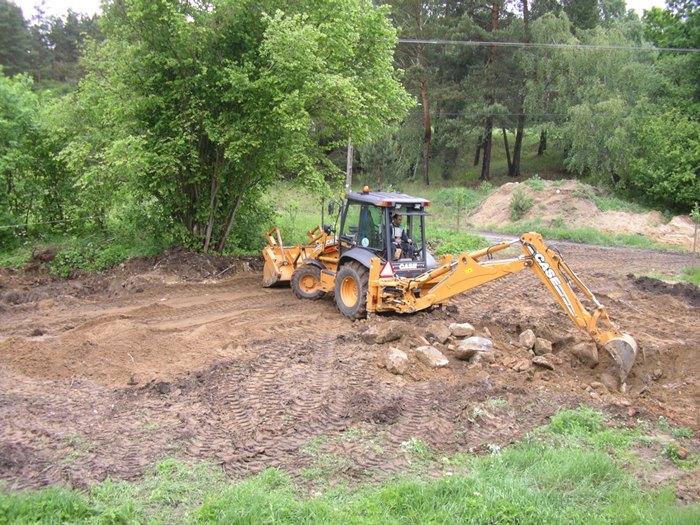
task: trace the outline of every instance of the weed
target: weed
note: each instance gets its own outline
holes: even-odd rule
[[[507,408],[508,406],[508,402],[506,399],[502,398],[490,398],[485,402],[489,407],[496,408]]]
[[[523,218],[528,211],[533,207],[534,203],[532,198],[524,193],[520,188],[516,188],[512,195],[509,207],[510,211],[510,217],[513,222],[518,221]]]
[[[311,466],[301,470],[301,476],[305,479],[316,482],[327,483],[338,477],[342,472],[352,466],[352,461],[348,458],[337,454],[329,453],[320,453],[314,460]]]
[[[699,464],[699,459],[697,454],[692,454],[686,449],[677,443],[672,441],[667,444],[664,449],[664,456],[668,458],[674,465],[681,469],[690,470],[694,469]]]
[[[413,437],[408,440],[401,443],[401,449],[413,460],[419,462],[425,462],[430,461],[433,457],[433,453],[425,442],[417,438]]]
[[[545,183],[539,176],[539,174],[534,174],[533,176],[524,181],[524,183],[531,188],[536,191],[542,191],[545,187]]]

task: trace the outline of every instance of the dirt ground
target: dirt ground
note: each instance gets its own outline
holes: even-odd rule
[[[659,211],[650,211],[643,213],[610,210],[601,211],[590,197],[589,192],[596,193],[596,189],[573,180],[565,181],[540,181],[541,189],[534,189],[525,183],[506,183],[491,194],[467,219],[473,225],[484,228],[495,225],[503,225],[511,222],[509,206],[514,192],[519,191],[531,198],[534,205],[523,216],[524,221],[536,220],[547,226],[555,226],[561,223],[573,227],[588,227],[614,234],[638,234],[660,243],[681,246],[688,250],[692,250],[695,227],[691,219],[685,215],[674,216],[669,222]]]
[[[563,407],[587,403],[601,408],[623,423],[663,418],[698,430],[698,356],[700,348],[699,289],[632,277],[662,269],[673,270],[699,263],[692,255],[622,248],[597,248],[563,244],[560,251],[609,309],[614,320],[636,337],[641,349],[625,393],[590,387],[605,372],[605,358],[596,369],[582,365],[569,350],[587,337],[575,329],[533,275],[522,273],[456,298],[448,307],[406,317],[378,316],[354,323],[339,314],[331,298],[301,302],[286,288],[262,289],[259,261],[210,258],[174,251],[158,257],[132,261],[105,274],[56,281],[39,268],[21,272],[0,271],[0,478],[12,488],[38,487],[63,482],[81,486],[109,477],[135,479],[157,460],[171,456],[215,461],[237,478],[274,465],[296,473],[313,464],[308,443],[324,438],[323,453],[345,457],[341,475],[350,479],[378,479],[407,467],[400,445],[414,437],[441,451],[481,451],[511,443]],[[458,361],[447,349],[450,366],[434,371],[414,361],[404,376],[393,375],[379,365],[389,346],[409,349],[415,335],[434,322],[472,322],[480,334],[491,333],[498,354],[495,363]],[[530,356],[517,342],[519,332],[527,327],[552,341],[557,359],[553,372],[532,367],[518,372],[515,363]],[[406,337],[385,345],[366,345],[359,334],[393,319],[405,323]],[[690,499],[697,499],[700,484],[692,475],[685,482]],[[371,440],[344,439],[359,432]]]

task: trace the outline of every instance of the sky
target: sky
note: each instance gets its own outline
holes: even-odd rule
[[[76,12],[91,15],[100,11],[100,0],[46,0],[44,3],[44,11],[49,15],[63,15],[70,9]],[[634,9],[641,15],[645,9],[655,6],[664,7],[664,0],[626,0],[627,7]],[[25,18],[30,19],[35,13],[34,6],[42,2],[39,0],[14,0],[22,9]]]

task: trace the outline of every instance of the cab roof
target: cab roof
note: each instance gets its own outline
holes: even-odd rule
[[[346,198],[351,201],[371,204],[376,206],[387,207],[392,207],[396,204],[419,204],[423,206],[428,206],[430,201],[422,198],[416,197],[401,193],[379,192],[373,192],[371,191],[366,193],[362,192],[348,192]]]

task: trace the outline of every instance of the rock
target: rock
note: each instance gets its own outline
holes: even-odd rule
[[[583,364],[592,368],[596,367],[599,362],[598,350],[594,342],[582,342],[577,344],[571,349],[571,353]]]
[[[472,336],[475,332],[475,328],[469,323],[451,323],[449,326],[449,330],[454,337],[468,337]]]
[[[496,352],[492,351],[487,351],[489,352],[481,352],[475,355],[480,356],[480,357],[483,362],[491,364],[496,362]]]
[[[493,352],[493,344],[490,339],[478,336],[473,336],[461,341],[455,349],[455,355],[458,359],[465,360],[471,359],[476,353],[483,352]]]
[[[427,328],[425,333],[428,340],[432,341],[436,341],[440,343],[445,343],[449,338],[451,334],[450,329],[441,322],[434,322],[429,324]]]
[[[633,417],[637,414],[637,410],[635,408],[631,407],[629,408],[628,409],[627,414],[629,417]]]
[[[399,339],[406,332],[404,324],[398,321],[392,321],[372,326],[361,335],[361,339],[367,344],[381,344]]]
[[[55,257],[57,253],[56,248],[47,248],[43,249],[35,249],[32,254],[32,260],[39,262],[46,263],[51,262]]]
[[[530,329],[529,329],[522,332],[519,337],[519,341],[521,345],[527,349],[532,349],[535,344],[536,338],[534,332]]]
[[[537,356],[541,356],[545,354],[552,353],[552,343],[548,340],[541,338],[536,338],[535,343],[533,348],[534,352]]]
[[[600,381],[604,384],[608,391],[615,392],[619,390],[619,383],[618,379],[614,376],[608,373],[603,373],[600,377]]]
[[[563,361],[560,357],[555,354],[549,353],[550,354],[545,354],[545,356],[549,362],[555,365],[562,365]]]
[[[446,367],[449,363],[448,359],[438,350],[432,346],[422,346],[415,349],[415,353],[418,360],[427,366],[432,367],[430,368]]]
[[[483,330],[484,335],[489,338],[493,337],[488,327],[484,327]]]
[[[689,454],[688,450],[684,447],[679,447],[676,453],[677,458],[681,460],[684,460],[688,458],[688,454]]]
[[[603,383],[595,381],[590,383],[590,387],[594,389],[595,390],[607,392],[608,390],[606,386]]]
[[[656,381],[660,379],[663,375],[663,373],[662,369],[658,368],[653,371],[651,376],[652,378],[652,380]]]
[[[532,363],[536,365],[550,370],[554,370],[554,365],[553,365],[549,362],[545,356],[541,355],[532,358]]]
[[[518,372],[522,372],[526,371],[530,368],[531,364],[529,360],[527,359],[521,359],[517,361],[512,365],[513,370],[517,371]]]
[[[41,336],[45,334],[45,332],[42,327],[37,327],[32,330],[30,334],[31,337],[36,337]]]
[[[406,372],[408,365],[408,357],[406,353],[394,347],[391,347],[385,356],[385,365],[387,370],[393,374],[402,375]]]
[[[154,385],[157,392],[164,395],[170,393],[171,391],[171,387],[170,383],[164,382],[159,382]]]
[[[127,383],[130,386],[134,386],[138,384],[139,382],[139,380],[138,376],[135,375],[131,375]]]

